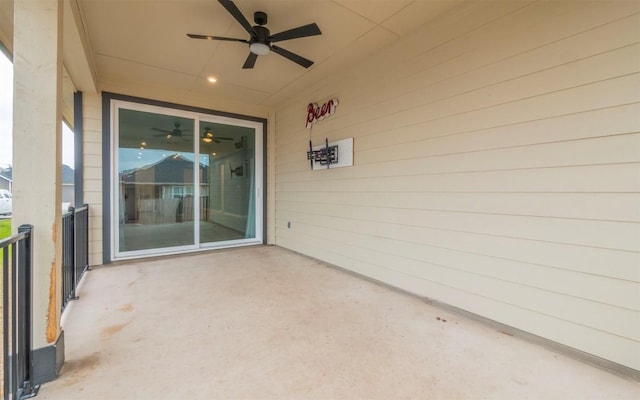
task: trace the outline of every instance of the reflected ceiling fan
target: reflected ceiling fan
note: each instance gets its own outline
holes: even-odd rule
[[[154,134],[153,136],[158,137],[166,137],[168,140],[174,137],[179,137],[185,140],[191,140],[191,134],[188,134],[187,131],[180,129],[180,123],[176,121],[174,124],[174,129],[170,130],[159,128],[152,127],[151,130],[163,133]]]
[[[205,127],[202,136],[202,141],[206,143],[211,143],[212,141],[216,143],[221,143],[222,140],[233,140],[233,138],[225,137],[219,137],[214,135],[210,127]]]
[[[218,0],[223,7],[235,18],[250,35],[250,39],[243,39],[213,36],[194,34],[187,34],[188,37],[196,39],[231,41],[235,41],[249,44],[250,52],[242,68],[247,69],[253,68],[258,56],[268,54],[272,51],[300,65],[305,68],[309,68],[313,63],[312,61],[273,44],[273,43],[282,41],[310,36],[320,35],[321,31],[315,23],[305,25],[294,28],[272,35],[266,26],[268,18],[266,13],[261,11],[254,12],[254,22],[258,25],[252,26],[251,25],[231,0]]]

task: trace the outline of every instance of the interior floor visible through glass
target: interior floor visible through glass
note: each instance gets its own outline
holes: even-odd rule
[[[180,237],[192,237],[194,226],[192,221],[180,223],[153,225],[129,224],[121,226],[120,237],[120,241],[127,241],[127,248],[131,250],[141,250],[150,249],[158,247],[170,247],[176,245],[176,235]],[[201,221],[200,226],[201,242],[227,241],[241,239],[245,239],[245,233],[224,226],[211,221]]]

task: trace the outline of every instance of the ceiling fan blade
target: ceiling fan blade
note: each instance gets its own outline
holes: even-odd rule
[[[252,37],[257,37],[256,33],[254,29],[237,7],[231,0],[218,0],[221,5],[235,18]]]
[[[221,140],[234,140],[233,138],[225,137],[217,137],[214,139]]]
[[[271,50],[280,55],[304,67],[305,68],[309,68],[314,62],[296,54],[277,46],[271,45]]]
[[[256,62],[258,55],[251,52],[250,52],[245,62],[242,67],[244,69],[249,69],[253,68]]]
[[[172,131],[159,128],[156,128],[152,127],[151,130],[156,131],[162,132],[167,134],[171,134],[174,132]]]
[[[320,35],[322,33],[316,23],[306,25],[302,26],[288,30],[269,36],[268,40],[272,42],[276,42],[286,40],[310,36]]]
[[[228,41],[233,41],[245,43],[249,43],[249,41],[244,39],[232,38],[213,36],[206,35],[192,34],[187,34],[188,37],[195,39],[215,40]]]

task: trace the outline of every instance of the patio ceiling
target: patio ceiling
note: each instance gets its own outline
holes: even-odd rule
[[[319,81],[335,72],[348,67],[455,6],[460,1],[448,0],[278,0],[236,0],[235,4],[252,24],[254,11],[265,11],[268,15],[268,28],[274,33],[314,22],[320,27],[323,35],[280,42],[281,47],[315,61],[314,65],[306,69],[276,54],[259,57],[254,69],[241,69],[249,50],[247,44],[235,42],[196,40],[188,38],[186,34],[191,33],[239,38],[247,38],[248,34],[216,0],[182,0],[164,1],[148,0],[126,1],[78,0],[79,10],[89,43],[99,87],[132,84],[173,90],[259,105],[272,106],[284,100],[301,88]],[[207,82],[207,76],[215,76],[219,82],[213,85]]]

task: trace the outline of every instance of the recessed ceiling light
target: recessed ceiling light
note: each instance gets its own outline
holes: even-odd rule
[[[214,77],[214,76],[210,76],[206,78],[209,83],[215,83],[217,82],[217,78]]]

